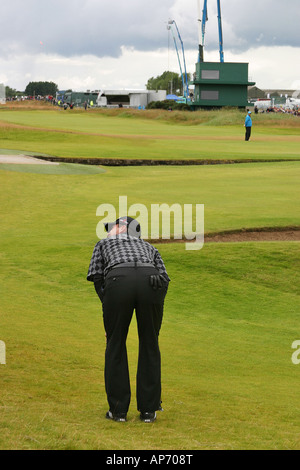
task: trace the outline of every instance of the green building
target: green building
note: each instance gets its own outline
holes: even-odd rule
[[[64,93],[63,99],[65,103],[69,104],[69,105],[73,103],[74,106],[80,106],[78,107],[84,106],[85,101],[89,106],[91,102],[95,107],[99,92],[89,92],[91,91],[83,92],[76,92],[68,91]]]
[[[190,85],[195,85],[195,88],[193,100],[190,104],[193,109],[206,108],[218,108],[228,106],[243,108],[247,106],[248,100],[248,86],[253,86],[256,82],[249,82],[248,73],[248,63],[197,62],[196,67],[196,72]]]

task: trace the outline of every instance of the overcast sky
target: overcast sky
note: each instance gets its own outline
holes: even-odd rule
[[[0,82],[22,91],[29,81],[47,80],[56,82],[60,89],[70,88],[77,90],[112,88],[144,88],[148,78],[159,75],[168,69],[180,73],[172,36],[167,30],[168,19],[176,20],[186,51],[187,72],[194,72],[198,52],[198,13],[197,0],[9,0],[2,3],[0,13]],[[222,0],[222,13],[225,61],[249,62],[249,76],[260,88],[275,88],[300,89],[300,0],[253,0],[249,2],[244,0]],[[217,13],[216,0],[208,0],[208,19],[205,41],[205,61],[219,61]]]

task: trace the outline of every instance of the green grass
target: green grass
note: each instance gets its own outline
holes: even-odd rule
[[[81,175],[100,174],[105,172],[105,170],[97,166],[93,166],[77,164],[72,164],[60,163],[59,165],[35,164],[1,164],[0,171],[10,171],[22,173],[46,174],[53,175]]]
[[[103,377],[105,341],[100,304],[92,285],[85,280],[92,249],[96,240],[96,207],[103,202],[117,204],[119,195],[127,194],[129,206],[137,201],[150,207],[151,203],[206,203],[205,231],[217,231],[246,227],[299,225],[299,162],[290,162],[194,168],[109,168],[104,174],[86,175],[55,175],[22,173],[0,170],[1,232],[1,273],[0,339],[7,345],[7,366],[0,366],[0,449],[183,449],[299,449],[300,428],[298,387],[300,366],[292,365],[292,343],[299,338],[299,242],[208,244],[199,252],[186,252],[183,244],[158,245],[171,278],[160,341],[162,354],[164,413],[160,414],[155,424],[147,426],[139,422],[135,399],[135,380],[138,345],[135,321],[131,326],[128,340],[129,358],[133,395],[127,423],[123,426],[103,419],[107,408]]]
[[[118,204],[119,195],[128,195],[128,206],[137,203],[145,204],[147,208],[156,203],[205,204],[205,233],[247,228],[299,226],[299,185],[300,161],[192,167],[105,168],[66,164],[50,169],[55,174],[47,174],[49,167],[0,165],[0,219],[1,267],[0,340],[5,341],[7,349],[7,365],[0,367],[0,449],[160,449],[164,450],[225,449],[300,449],[300,429],[298,388],[300,367],[292,364],[292,343],[299,338],[299,242],[282,242],[206,244],[201,251],[186,252],[183,244],[157,245],[164,259],[171,279],[160,340],[162,357],[164,413],[159,414],[157,423],[147,426],[139,421],[135,402],[135,380],[138,346],[135,320],[131,326],[128,339],[129,360],[132,386],[132,401],[127,422],[124,426],[104,420],[107,409],[103,376],[105,341],[100,303],[91,284],[85,280],[91,253],[96,242],[97,208],[102,203]],[[0,109],[0,153],[23,152],[73,157],[164,158],[299,158],[299,120],[286,116],[258,116],[253,139],[246,147],[238,120],[243,114],[231,111],[194,113],[80,112],[72,113],[54,110],[14,110]],[[27,127],[13,127],[16,123]]]
[[[299,146],[300,142],[299,129],[300,120],[293,116],[261,115],[254,118],[253,139],[249,142],[244,142],[244,113],[235,111],[187,113],[145,112],[140,113],[99,111],[85,113],[80,111],[66,112],[57,109],[41,110],[1,109],[0,114],[0,139],[2,148],[40,152],[62,157],[90,158],[177,159],[254,159],[300,159]],[[26,126],[25,128],[14,126]]]
[[[105,421],[104,417],[107,407],[104,391],[103,376],[105,341],[99,302],[92,287],[85,282],[84,277],[90,250],[75,236],[72,244],[59,246],[52,240],[42,245],[35,240],[10,251],[10,269],[5,270],[2,283],[15,299],[3,296],[1,336],[7,343],[7,365],[0,368],[1,382],[1,428],[0,447],[6,449],[203,449],[299,449],[299,430],[298,368],[291,363],[291,344],[298,336],[298,313],[299,299],[293,283],[299,283],[299,245],[291,243],[279,244],[211,245],[195,255],[188,254],[178,245],[160,247],[172,280],[166,305],[164,321],[160,340],[163,372],[163,403],[165,410],[153,426],[146,427],[139,422],[134,395],[137,352],[138,348],[135,321],[131,327],[128,340],[129,357],[133,396],[127,424],[123,427]],[[20,259],[20,253],[25,250],[28,254]]]
[[[10,221],[30,237],[32,220],[27,214],[36,214],[38,222],[43,219],[43,213],[54,205],[57,219],[69,221],[80,220],[84,238],[93,241],[95,234],[96,225],[100,219],[96,217],[96,208],[103,203],[111,203],[118,209],[120,195],[128,195],[128,208],[135,203],[145,204],[151,214],[151,204],[205,204],[205,233],[246,228],[300,226],[300,221],[298,208],[300,195],[299,179],[300,175],[300,162],[249,164],[196,167],[159,167],[106,168],[106,174],[73,176],[35,175],[7,172],[0,169],[1,186],[5,199],[6,215],[2,215],[2,231]],[[53,190],[61,203],[54,203]],[[56,226],[50,235],[55,236]],[[48,224],[46,234],[51,229]]]

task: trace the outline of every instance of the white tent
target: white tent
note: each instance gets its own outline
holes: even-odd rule
[[[6,102],[6,97],[5,86],[2,84],[0,84],[0,104],[5,104]]]

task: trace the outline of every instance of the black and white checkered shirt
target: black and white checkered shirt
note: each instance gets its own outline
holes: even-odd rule
[[[104,279],[110,269],[115,265],[123,263],[138,261],[144,263],[152,263],[165,278],[169,281],[169,278],[163,261],[157,249],[147,242],[142,239],[130,236],[126,234],[121,234],[114,237],[111,237],[101,240],[95,245],[90,264],[86,280],[95,282],[95,280]]]

